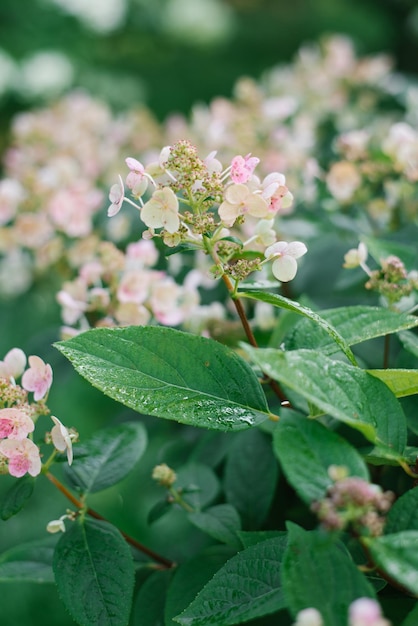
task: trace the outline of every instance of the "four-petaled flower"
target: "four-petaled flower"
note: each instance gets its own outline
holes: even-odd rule
[[[225,199],[219,207],[218,212],[222,221],[226,226],[231,227],[234,223],[238,216],[248,214],[255,217],[264,218],[269,217],[268,205],[266,201],[260,194],[252,193],[250,189],[244,184],[233,184],[227,188],[224,195]]]
[[[283,241],[279,241],[268,247],[265,252],[265,257],[268,259],[274,259],[272,266],[272,272],[275,277],[282,282],[287,282],[291,280],[295,277],[297,270],[297,266],[296,259],[301,257],[307,252],[307,248],[305,244],[297,241],[289,243]]]
[[[41,462],[39,449],[34,442],[27,438],[21,440],[11,439],[7,439],[0,441],[0,454],[8,459],[8,467],[10,475],[18,478],[24,476],[27,472],[32,476],[37,476],[41,470]]]
[[[233,182],[236,183],[245,183],[249,181],[252,175],[255,168],[261,160],[256,157],[251,157],[251,154],[249,154],[244,157],[238,155],[233,158],[231,164],[231,171],[230,175]]]
[[[168,233],[174,233],[178,230],[180,225],[179,210],[179,205],[178,198],[170,187],[165,187],[155,191],[149,201],[147,201],[141,210],[141,220],[151,229],[164,227]]]
[[[111,205],[108,207],[107,216],[111,217],[117,214],[120,210],[122,206],[124,199],[124,184],[122,179],[119,174],[119,182],[111,186],[109,193],[109,200],[111,201]]]
[[[29,433],[33,432],[34,428],[34,422],[25,412],[16,408],[5,408],[0,410],[0,437],[18,440],[25,439]]]
[[[25,390],[32,392],[34,392],[34,400],[37,401],[45,397],[50,387],[51,387],[53,375],[51,366],[47,364],[39,357],[34,355],[29,357],[29,362],[30,368],[25,371],[22,377],[22,385]]]
[[[54,425],[51,431],[51,436],[52,442],[54,446],[58,451],[62,452],[66,452],[69,466],[71,465],[73,460],[73,455],[71,434],[68,430],[62,423],[59,419],[51,415],[51,418],[54,423]]]

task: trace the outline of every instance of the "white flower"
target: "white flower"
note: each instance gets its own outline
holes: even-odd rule
[[[71,436],[67,428],[63,425],[59,419],[51,415],[51,418],[55,425],[54,426],[51,431],[51,438],[54,446],[58,451],[62,452],[66,451],[67,455],[68,463],[71,466],[73,459],[72,443]]]
[[[180,220],[178,212],[179,207],[178,198],[169,186],[155,191],[152,197],[144,206],[141,210],[141,220],[150,228],[158,228],[162,227],[170,233],[175,233],[179,228],[180,224]]]
[[[351,269],[359,266],[364,267],[366,261],[368,256],[368,251],[366,245],[362,242],[360,242],[358,248],[351,249],[345,254],[343,267],[346,268]]]
[[[323,626],[323,622],[322,617],[318,610],[314,608],[306,608],[298,613],[296,617],[296,621],[293,626]]]
[[[120,210],[124,200],[124,184],[122,179],[119,174],[119,182],[114,184],[110,189],[109,196],[109,200],[111,201],[111,205],[108,208],[107,216],[111,217],[117,214]]]
[[[307,252],[307,248],[305,244],[297,241],[289,243],[283,241],[279,241],[268,247],[265,252],[266,259],[274,259],[272,266],[273,275],[282,282],[287,282],[291,280],[295,277],[297,270],[297,266],[296,259],[302,256]]]

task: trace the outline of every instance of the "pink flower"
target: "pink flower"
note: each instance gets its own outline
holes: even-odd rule
[[[30,432],[33,432],[34,428],[34,424],[32,419],[27,414],[20,410],[15,408],[5,408],[0,410],[0,437],[18,440],[25,439]]]
[[[231,178],[234,183],[245,183],[249,181],[252,175],[255,168],[261,160],[248,154],[244,157],[238,155],[233,158],[231,164]]]
[[[47,393],[52,383],[53,375],[51,366],[49,364],[45,364],[41,358],[33,355],[29,357],[29,362],[30,368],[24,372],[21,380],[23,388],[34,393],[34,400],[37,401],[43,398]]]
[[[54,423],[54,426],[51,431],[51,436],[52,442],[54,446],[58,451],[62,452],[66,452],[69,466],[71,465],[73,460],[73,456],[72,443],[71,436],[68,430],[62,423],[59,419],[51,415],[51,418]]]
[[[124,199],[124,187],[123,180],[119,174],[119,182],[111,186],[109,193],[109,200],[111,201],[111,205],[108,207],[107,216],[111,217],[117,214],[120,210],[122,206]]]
[[[134,196],[140,197],[144,194],[148,186],[148,179],[145,170],[144,166],[137,160],[131,157],[127,157],[125,161],[130,171],[126,179],[126,184],[128,188],[132,190]]]
[[[267,202],[260,194],[252,193],[250,189],[244,184],[233,184],[227,188],[224,195],[225,199],[219,207],[218,212],[221,219],[226,226],[231,227],[238,216],[243,215],[247,213],[252,216],[262,218],[268,217],[269,209]]]
[[[28,438],[20,440],[7,439],[0,442],[0,454],[9,460],[8,466],[9,472],[12,476],[19,478],[28,473],[32,476],[38,475],[41,470],[41,464],[39,448]]]
[[[22,373],[26,365],[26,355],[21,349],[17,348],[13,348],[5,356],[3,361],[0,361],[0,376],[8,379],[12,378],[15,379],[19,377]]]
[[[139,269],[137,270],[130,270],[123,275],[119,283],[117,291],[117,298],[120,303],[125,303],[132,302],[138,304],[142,304],[148,296],[150,287],[153,279],[154,279],[154,272],[143,269]]]
[[[297,270],[297,266],[296,259],[304,255],[307,251],[306,245],[304,243],[296,241],[291,243],[281,241],[275,243],[267,248],[265,252],[265,257],[268,259],[274,259],[272,266],[273,275],[282,282],[287,282],[291,280],[295,277]]]

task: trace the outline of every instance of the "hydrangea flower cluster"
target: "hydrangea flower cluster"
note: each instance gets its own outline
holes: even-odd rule
[[[361,597],[352,602],[349,607],[348,618],[348,622],[347,626],[391,626],[390,622],[382,616],[381,608],[378,602],[369,597]],[[322,616],[318,610],[312,607],[304,609],[297,614],[296,621],[292,626],[324,626],[324,622]]]
[[[0,365],[0,472],[7,473],[18,478],[28,474],[35,477],[41,472],[42,466],[40,450],[33,440],[33,434],[38,416],[50,414],[46,402],[53,378],[52,367],[35,354],[28,358],[20,348],[13,348],[6,355]],[[66,451],[69,465],[72,461],[72,440],[76,435],[68,431],[58,418],[51,416],[54,425],[49,436],[56,450],[63,452]],[[33,401],[28,400],[28,393],[33,394]],[[20,385],[15,382],[20,378]]]
[[[311,507],[312,511],[318,516],[322,526],[329,530],[343,530],[350,527],[360,534],[368,534],[375,537],[382,533],[385,521],[385,515],[393,503],[395,496],[392,491],[383,492],[380,486],[370,483],[359,477],[347,476],[345,468],[330,466],[329,473],[334,482],[327,490],[327,494],[322,500],[314,502]]]
[[[204,160],[199,158],[196,147],[186,140],[180,140],[172,146],[166,146],[161,152],[158,160],[145,166],[130,157],[125,160],[130,171],[125,180],[134,200],[125,196],[124,184],[121,178],[110,190],[108,216],[113,217],[119,210],[125,200],[139,209],[141,221],[149,228],[142,234],[145,239],[160,237],[169,248],[181,245],[204,251],[216,261],[214,271],[217,276],[228,275],[238,283],[255,270],[260,270],[267,261],[273,261],[271,271],[278,280],[285,282],[293,279],[297,270],[296,259],[304,255],[308,248],[301,242],[276,241],[276,235],[272,227],[274,219],[282,209],[290,207],[293,198],[285,183],[285,176],[279,172],[271,173],[262,180],[253,172],[260,161],[249,154],[244,157],[236,154],[225,169],[216,158],[216,153],[212,153]],[[252,227],[258,234],[243,242],[240,226],[248,220],[252,220]],[[143,197],[148,188],[151,196],[144,202]]]

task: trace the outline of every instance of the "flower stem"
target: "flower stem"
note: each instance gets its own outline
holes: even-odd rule
[[[82,502],[73,496],[65,486],[53,475],[49,471],[44,474],[53,485],[78,509],[85,509],[89,516],[102,521],[107,521],[105,518],[91,508],[86,508]],[[173,561],[169,560],[143,545],[138,541],[122,531],[120,531],[124,539],[132,546],[155,561],[160,564],[160,569],[171,569],[176,565]]]

